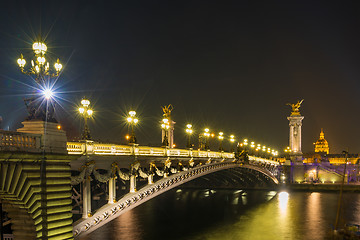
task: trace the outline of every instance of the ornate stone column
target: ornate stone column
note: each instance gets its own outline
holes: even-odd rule
[[[296,102],[296,104],[292,104],[288,103],[287,105],[291,105],[292,109],[291,115],[287,118],[289,121],[289,125],[290,129],[289,134],[289,146],[291,150],[291,155],[294,156],[300,156],[302,155],[301,146],[301,134],[302,120],[305,118],[300,114],[299,109],[303,100]]]
[[[108,184],[109,190],[109,198],[108,202],[109,204],[117,202],[116,201],[116,177],[114,176],[109,179],[109,186]]]
[[[83,213],[82,217],[84,218],[88,218],[90,214],[91,217],[91,181],[90,176],[86,176],[86,178],[83,183],[83,193],[82,191],[83,199]]]
[[[293,155],[302,155],[301,144],[301,133],[302,121],[304,118],[303,116],[299,115],[292,115],[286,119],[290,120],[289,121],[289,125],[290,129],[289,134],[289,144],[291,151]]]

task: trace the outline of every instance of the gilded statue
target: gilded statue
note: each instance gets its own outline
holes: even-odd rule
[[[295,104],[288,103],[285,105],[288,105],[292,107],[292,111],[291,115],[300,115],[299,109],[304,99],[300,100],[302,101],[299,101]]]
[[[173,110],[173,106],[170,104],[167,106],[162,107],[163,113],[163,117],[166,118],[170,118],[172,110]]]

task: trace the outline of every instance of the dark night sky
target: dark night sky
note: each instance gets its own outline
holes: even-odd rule
[[[359,25],[360,8],[349,1],[341,1],[337,3],[308,1],[217,1],[118,1],[114,2],[96,1],[10,1],[1,3],[0,16],[0,115],[4,118],[3,127],[14,131],[27,114],[22,99],[30,90],[24,84],[32,81],[18,71],[16,60],[22,52],[28,60],[31,56],[31,44],[41,32],[49,49],[48,58],[59,57],[66,66],[57,84],[63,109],[59,109],[59,119],[70,137],[79,135],[80,119],[76,115],[76,105],[85,94],[89,98],[95,111],[95,119],[91,124],[92,135],[96,139],[122,142],[127,131],[124,121],[124,114],[132,108],[138,112],[141,123],[136,133],[140,144],[160,144],[159,120],[162,114],[160,106],[174,104],[173,118],[176,122],[175,141],[180,147],[185,145],[184,127],[189,122],[193,124],[196,131],[208,127],[215,132],[223,131],[227,134],[234,134],[241,139],[245,137],[281,150],[288,145],[288,122],[286,118],[290,113],[290,108],[286,103],[305,99],[300,111],[305,117],[303,124],[303,152],[313,151],[313,144],[319,136],[320,128],[324,128],[326,139],[330,142],[330,153],[338,153],[348,147],[350,152],[356,153],[360,152],[358,136],[360,132],[360,102],[358,98],[360,70]]]

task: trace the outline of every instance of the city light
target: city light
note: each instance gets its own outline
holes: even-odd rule
[[[188,124],[186,125],[187,141],[187,148],[192,148],[191,137],[191,136],[193,132],[192,128],[192,124]]]
[[[129,115],[126,119],[129,124],[130,124],[131,130],[131,134],[129,139],[129,143],[135,144],[136,142],[137,144],[137,141],[134,130],[134,127],[138,122],[139,121],[137,117],[136,119],[136,112],[132,110],[133,111],[129,111]]]
[[[43,94],[46,100],[47,99],[48,100],[52,98],[54,94],[52,90],[50,89],[45,89],[44,91],[43,89]]]
[[[82,139],[85,140],[90,140],[91,136],[90,135],[90,131],[88,127],[88,122],[87,120],[93,116],[93,110],[89,108],[90,102],[88,99],[84,98],[81,100],[81,104],[82,106],[78,108],[78,110],[81,116],[83,117],[84,121],[84,129],[82,135]]]

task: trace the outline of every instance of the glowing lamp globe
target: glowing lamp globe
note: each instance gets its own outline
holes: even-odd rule
[[[46,100],[47,98],[47,100],[51,99],[54,94],[51,90],[52,89],[45,89],[43,92],[43,94]]]
[[[36,55],[37,54],[41,54],[39,53],[44,54],[47,50],[47,46],[43,43],[39,42],[35,42],[32,47]]]
[[[58,72],[62,69],[62,65],[59,61],[59,59],[57,59],[57,61],[54,65],[56,71]]]
[[[26,62],[25,58],[24,60],[22,53],[21,56],[17,61],[18,64],[20,68],[23,68],[25,66]]]
[[[132,118],[133,117],[136,115],[136,112],[134,111],[130,111],[129,114]]]
[[[84,100],[81,100],[81,104],[85,107],[89,106],[90,105],[90,101],[86,99],[82,99]]]

